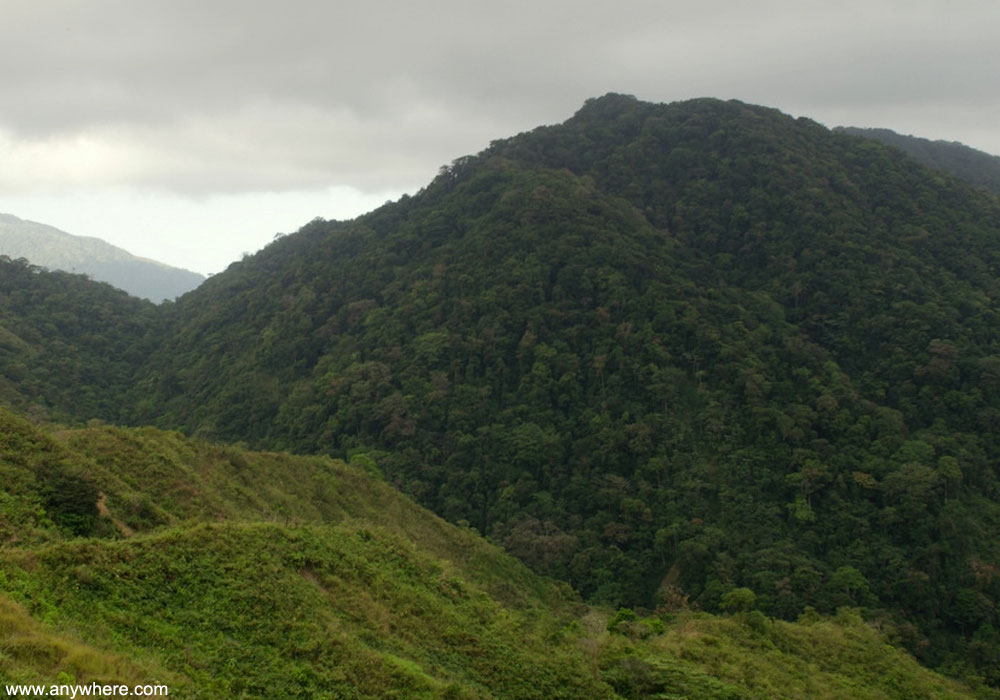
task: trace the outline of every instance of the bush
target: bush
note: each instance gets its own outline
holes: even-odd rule
[[[723,596],[720,605],[723,610],[732,613],[752,611],[756,604],[756,594],[751,590],[744,587],[731,590]]]

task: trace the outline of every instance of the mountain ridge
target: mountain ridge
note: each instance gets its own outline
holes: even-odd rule
[[[889,129],[880,128],[837,127],[834,131],[876,140],[904,151],[922,164],[958,177],[995,194],[1000,194],[1000,156],[987,153],[958,142],[942,140],[932,140],[911,135],[903,135]]]
[[[21,219],[13,215],[0,213],[0,253],[16,259],[24,258],[37,265],[52,269],[87,275],[98,281],[107,282],[137,297],[148,299],[157,303],[173,299],[195,288],[205,279],[203,275],[132,254],[99,238],[86,236],[75,236],[45,224]]]

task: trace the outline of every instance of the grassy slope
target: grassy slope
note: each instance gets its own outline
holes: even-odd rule
[[[167,671],[151,660],[130,657],[86,642],[69,630],[56,631],[51,624],[44,623],[32,617],[24,607],[5,595],[0,595],[0,683],[69,683],[81,681],[135,685],[148,683],[152,677],[181,687],[179,677]]]
[[[805,616],[798,622],[775,621],[753,612],[723,617],[685,611],[674,617],[664,632],[641,639],[650,629],[644,622],[628,624],[622,633],[608,635],[603,641],[602,675],[625,697],[692,698],[830,699],[843,698],[870,700],[893,698],[959,698],[971,696],[968,688],[920,666],[909,654],[888,644],[885,638],[862,620],[855,610],[844,609],[834,618]],[[981,697],[994,697],[989,689],[980,689]]]
[[[544,581],[472,533],[446,524],[354,466],[331,460],[253,453],[185,440],[175,433],[102,427],[63,432],[55,440],[6,415],[4,475],[20,486],[4,504],[21,537],[3,553],[5,589],[30,613],[61,630],[80,629],[82,636],[128,658],[150,658],[149,668],[169,668],[179,692],[313,697],[329,688],[332,696],[387,697],[600,697],[606,694],[573,646],[552,638],[571,620],[577,605],[562,586]],[[104,537],[64,538],[43,496],[55,465],[87,473],[105,510],[91,531]],[[9,675],[25,676],[17,662]]]
[[[369,697],[532,698],[661,697],[668,698],[835,697],[911,697],[915,687],[928,697],[971,697],[971,691],[920,667],[859,619],[849,617],[798,624],[772,622],[760,616],[723,618],[683,613],[661,631],[655,621],[605,631],[608,612],[581,607],[562,585],[539,578],[470,531],[448,525],[361,469],[376,470],[363,456],[350,465],[327,459],[256,453],[188,440],[173,432],[94,426],[83,430],[47,432],[0,411],[0,479],[6,486],[0,503],[0,681],[167,683],[173,697]],[[64,493],[101,502],[101,513],[87,520],[71,500],[53,495],[52,484],[67,486]]]
[[[581,660],[547,642],[549,616],[538,625],[525,610],[505,607],[462,576],[385,530],[360,526],[308,526],[296,529],[268,523],[226,523],[167,530],[114,543],[82,540],[14,554],[7,559],[10,584],[35,612],[56,622],[81,626],[126,655],[151,652],[168,669],[181,671],[185,685],[214,697],[249,695],[253,697],[351,697],[441,697],[448,690],[460,697],[600,697],[604,694],[582,669]]]

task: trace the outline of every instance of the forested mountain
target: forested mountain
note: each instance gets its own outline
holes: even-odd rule
[[[169,428],[263,448],[343,456],[358,449],[375,456],[387,480],[453,522],[470,524],[540,572],[570,581],[588,601],[652,608],[680,598],[710,611],[723,609],[735,590],[752,591],[753,607],[769,616],[794,619],[810,608],[830,614],[840,605],[862,606],[926,663],[1000,684],[1000,484],[1000,318],[1000,206],[996,198],[883,145],[742,103],[706,99],[660,106],[610,94],[590,101],[569,121],[496,142],[481,153],[455,161],[422,191],[350,222],[314,222],[245,259],[148,318],[129,336],[151,344],[100,385],[88,385],[98,417]],[[48,403],[85,419],[63,395]]]
[[[81,275],[47,271],[22,259],[15,260],[0,255],[0,403],[16,407],[31,416],[70,420],[101,416],[118,416],[122,408],[121,397],[158,342],[156,330],[160,324],[156,306],[149,301],[136,298],[106,283],[96,283]]]
[[[889,129],[878,128],[837,127],[839,132],[870,138],[900,149],[907,153],[920,163],[943,171],[972,183],[996,194],[1000,194],[1000,157],[983,152],[960,143],[940,140],[931,140],[908,135],[901,135]]]
[[[137,256],[97,238],[74,236],[48,225],[22,220],[9,214],[0,214],[0,254],[15,259],[24,258],[33,264],[51,269],[87,275],[96,280],[106,282],[135,296],[159,303],[165,300],[172,300],[196,287],[205,279],[203,275]]]

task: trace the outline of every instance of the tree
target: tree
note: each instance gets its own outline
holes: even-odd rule
[[[747,612],[751,610],[756,606],[757,596],[752,590],[744,587],[740,587],[732,590],[723,595],[720,604],[720,608],[725,611],[730,613]]]

